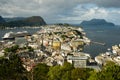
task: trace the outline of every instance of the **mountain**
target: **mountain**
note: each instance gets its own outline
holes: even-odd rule
[[[114,26],[116,25],[110,22],[105,21],[107,20],[101,19],[93,19],[89,21],[84,21],[79,25],[84,26],[86,25],[91,26]]]
[[[24,20],[26,18],[24,17],[15,17],[11,18],[5,18],[3,19],[7,22],[15,21]]]
[[[33,17],[29,17],[25,19],[24,20],[24,21],[31,22],[39,22],[43,21],[43,18],[39,16],[31,16]]]
[[[0,26],[10,27],[14,27],[27,26],[37,26],[46,25],[46,23],[42,17],[38,16],[31,16],[33,17],[23,18],[16,18],[16,20],[5,22],[7,23],[0,24]],[[12,17],[12,19],[13,19],[13,18]],[[19,19],[20,19],[20,20],[19,21]]]
[[[0,23],[5,23],[5,21],[2,17],[1,15],[0,17]]]
[[[9,26],[14,26],[12,27],[17,26],[37,26],[46,25],[46,22],[44,21],[42,17],[38,16],[31,16],[33,17],[29,17],[22,20],[13,21],[9,22],[8,23]]]
[[[32,24],[45,25],[46,25],[46,23],[43,19],[42,17],[38,16],[34,16],[27,18],[22,21],[30,24]]]

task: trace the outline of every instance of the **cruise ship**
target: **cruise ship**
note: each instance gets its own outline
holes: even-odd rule
[[[16,36],[17,37],[21,37],[28,36],[31,34],[26,31],[18,32],[14,33],[16,32],[11,32],[11,31],[7,33],[1,38],[4,40],[14,40]]]

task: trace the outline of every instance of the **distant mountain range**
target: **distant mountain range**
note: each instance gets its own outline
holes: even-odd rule
[[[13,27],[28,26],[37,26],[46,25],[46,23],[42,17],[38,16],[26,17],[28,18],[22,17],[8,18],[2,18],[2,16],[0,16],[0,26],[4,27],[2,28],[7,27]],[[107,20],[101,19],[93,19],[89,21],[84,21],[79,25],[84,26],[115,26],[115,24],[110,22],[105,21]]]
[[[14,27],[27,26],[37,26],[46,25],[46,23],[42,17],[38,16],[34,16],[25,18],[23,17],[9,18],[2,18],[0,15],[0,26],[9,27]]]
[[[115,24],[110,22],[105,21],[107,20],[101,19],[93,19],[89,21],[84,21],[79,25],[83,26],[87,26],[85,25],[90,26],[115,26]]]

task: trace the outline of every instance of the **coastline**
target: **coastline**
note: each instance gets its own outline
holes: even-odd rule
[[[120,41],[118,41],[120,38],[120,37],[118,37],[120,33],[119,30],[120,30],[120,26],[116,26],[118,27],[110,28],[111,29],[107,28],[104,29],[104,27],[99,28],[95,27],[83,27],[84,31],[85,29],[86,35],[87,37],[92,40],[99,42],[106,43],[106,45],[104,46],[96,44],[91,44],[87,46],[84,47],[84,52],[86,53],[90,53],[90,55],[94,57],[100,54],[101,53],[107,52],[105,51],[113,45],[119,44],[120,42]],[[3,37],[5,33],[12,31],[14,32],[23,31],[28,31],[28,32],[33,34],[34,33],[39,30],[39,28],[37,29],[31,28],[33,29],[29,28],[25,29],[26,28],[17,28],[15,29],[10,29],[4,30],[0,30],[1,34],[0,35],[0,40],[2,40],[1,36],[2,37]],[[109,35],[106,34],[111,34]]]

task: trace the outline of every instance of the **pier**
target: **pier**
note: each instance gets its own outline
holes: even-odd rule
[[[102,45],[103,45],[104,47],[105,43],[93,41],[90,42],[92,43]]]

